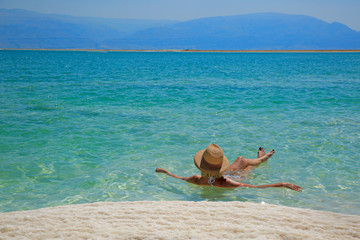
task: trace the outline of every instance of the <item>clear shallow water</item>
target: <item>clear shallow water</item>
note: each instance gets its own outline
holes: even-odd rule
[[[358,156],[360,140],[360,53],[115,53],[36,51],[0,51],[0,211],[4,212],[53,206],[101,201],[137,201],[141,200],[242,201],[261,202],[360,215],[360,166]],[[254,159],[259,145],[268,150],[275,149],[276,153],[271,159],[253,172],[246,183],[257,185],[285,181],[298,184],[306,189],[302,193],[281,189],[243,189],[228,190],[194,186],[153,171],[158,166],[184,177],[199,173],[192,160],[194,154],[212,142],[218,143],[231,161],[240,155]]]

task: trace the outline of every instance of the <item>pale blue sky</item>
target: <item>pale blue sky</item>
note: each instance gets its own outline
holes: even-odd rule
[[[54,13],[81,16],[120,18],[164,19],[183,20],[188,20],[196,18],[216,16],[223,16],[262,12],[276,12],[294,14],[302,14],[316,17],[327,22],[341,22],[356,30],[360,31],[360,0],[0,0],[0,8],[19,8],[26,9],[43,13]]]

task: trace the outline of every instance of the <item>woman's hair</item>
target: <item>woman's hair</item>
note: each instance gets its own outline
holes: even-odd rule
[[[201,177],[208,178],[212,177],[217,178],[221,178],[222,176],[222,174],[213,174],[207,173],[203,171],[201,171]]]

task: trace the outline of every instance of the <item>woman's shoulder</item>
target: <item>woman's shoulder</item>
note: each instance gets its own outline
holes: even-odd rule
[[[239,183],[227,177],[220,177],[222,178],[218,178],[217,177],[216,182],[219,187],[226,187],[231,188],[240,186],[239,185]]]

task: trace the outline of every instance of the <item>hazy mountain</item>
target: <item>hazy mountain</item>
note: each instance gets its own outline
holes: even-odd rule
[[[105,47],[100,44],[107,39],[121,38],[137,31],[152,27],[165,26],[179,21],[165,20],[122,19],[101,18],[81,17],[77,17],[64,15],[46,14],[42,14],[30,11],[19,9],[0,9],[0,48],[88,48],[93,49]]]
[[[300,15],[292,15],[273,13],[262,13],[260,14],[254,14],[224,17],[203,18],[179,23],[166,27],[153,28],[140,31],[121,39],[108,41],[105,43],[116,48],[139,49],[137,48],[154,49],[164,48],[177,49],[251,49],[360,49],[360,32],[355,31],[340,23],[328,23],[312,17]]]
[[[274,13],[264,13],[222,17],[202,18],[184,22],[152,20],[113,19],[99,18],[75,17],[63,15],[48,15],[18,9],[14,10],[0,9],[0,48],[88,48],[97,49],[101,48],[112,49],[203,49],[226,50],[285,49],[360,49],[360,32],[355,31],[340,23],[328,23],[312,17],[301,15],[293,15]]]

